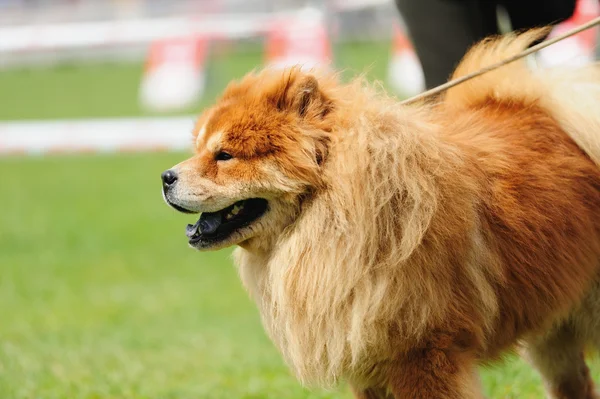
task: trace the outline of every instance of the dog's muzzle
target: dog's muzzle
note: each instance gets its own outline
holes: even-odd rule
[[[166,192],[172,187],[175,185],[178,179],[177,173],[174,170],[170,169],[162,173],[161,176],[162,181],[163,185],[163,190]]]
[[[161,174],[163,198],[168,205],[180,212],[185,213],[196,213],[178,205],[171,201],[169,194],[169,191],[173,190],[178,180],[178,176],[176,171],[169,169]]]

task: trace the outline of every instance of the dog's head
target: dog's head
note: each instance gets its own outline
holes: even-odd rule
[[[201,115],[194,129],[194,156],[180,163],[162,174],[164,199],[172,208],[185,213],[200,213],[200,218],[194,225],[188,225],[186,232],[191,246],[202,250],[217,249],[236,244],[251,246],[268,242],[277,235],[298,216],[302,199],[325,186],[321,169],[326,159],[330,137],[333,102],[324,92],[315,76],[293,69],[285,71],[264,71],[258,74],[250,74],[240,81],[229,86],[216,104]]]

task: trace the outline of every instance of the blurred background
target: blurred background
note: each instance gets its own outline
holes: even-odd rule
[[[227,251],[199,253],[187,248],[184,227],[192,221],[162,204],[159,174],[188,155],[194,118],[231,81],[256,68],[325,65],[342,71],[344,80],[363,73],[402,99],[425,89],[423,72],[394,1],[385,0],[0,0],[0,229],[0,398],[318,398],[351,397],[344,386],[340,392],[308,391],[298,386],[263,332],[256,309],[244,293]],[[522,361],[510,357],[503,366],[482,370],[485,392],[492,398],[542,398],[540,380]],[[596,32],[575,38],[539,56],[541,65],[589,62],[595,58]],[[555,28],[559,31],[598,15],[597,1],[579,0],[576,16]],[[500,26],[509,26],[504,15],[499,13]],[[600,377],[598,361],[592,371]]]

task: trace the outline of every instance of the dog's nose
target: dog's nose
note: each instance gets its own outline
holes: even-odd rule
[[[172,170],[167,170],[161,174],[161,177],[163,182],[163,186],[166,188],[173,185],[177,180],[178,178],[176,172]]]

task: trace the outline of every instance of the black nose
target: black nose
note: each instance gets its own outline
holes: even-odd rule
[[[162,182],[163,180],[163,185],[165,188],[172,185],[176,182],[178,178],[176,172],[172,170],[167,170],[161,174]]]

